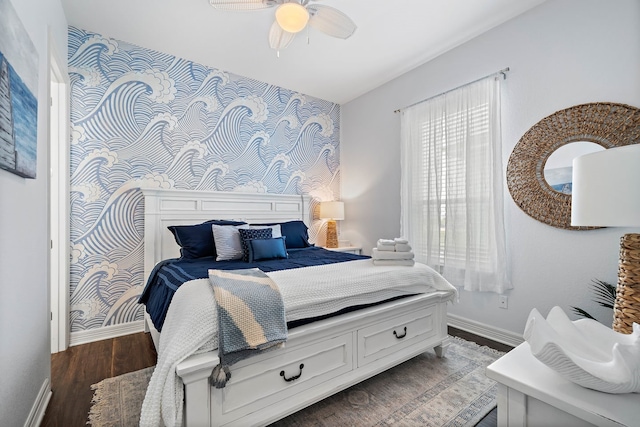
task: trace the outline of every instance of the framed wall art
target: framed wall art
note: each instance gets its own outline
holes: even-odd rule
[[[9,0],[0,0],[0,168],[26,178],[36,178],[37,160],[38,60],[38,54],[27,32]]]

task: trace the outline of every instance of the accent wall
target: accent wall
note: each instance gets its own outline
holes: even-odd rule
[[[143,319],[143,311],[137,300],[143,288],[143,199],[139,187],[311,195],[316,201],[338,199],[340,186],[340,105],[159,52],[136,46],[70,26],[68,52],[71,87],[71,259],[70,274],[71,332],[99,328]],[[318,233],[319,221],[310,231],[313,240]]]

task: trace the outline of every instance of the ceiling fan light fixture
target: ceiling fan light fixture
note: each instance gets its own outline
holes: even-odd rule
[[[309,19],[309,13],[305,7],[298,3],[291,2],[282,4],[276,9],[275,16],[278,25],[285,31],[292,33],[296,33],[302,30],[306,26]]]

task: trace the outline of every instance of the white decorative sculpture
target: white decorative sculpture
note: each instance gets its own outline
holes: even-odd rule
[[[568,318],[561,308],[556,306],[551,309],[546,319],[535,308],[531,311],[525,328],[524,339],[528,342],[535,357],[567,379],[584,387],[608,393],[640,393],[640,325],[634,322],[632,334],[624,334],[616,332],[592,319],[581,319],[573,322]]]

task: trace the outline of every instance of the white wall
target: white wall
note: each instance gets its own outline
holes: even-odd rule
[[[558,110],[588,102],[618,102],[640,107],[640,3],[636,0],[550,0],[536,8],[460,46],[343,106],[342,111],[342,142],[343,198],[346,202],[347,220],[342,222],[341,236],[363,246],[367,253],[378,238],[399,236],[400,230],[400,168],[399,151],[400,117],[394,110],[438,94],[506,67],[511,69],[503,87],[503,154],[505,170],[509,155],[520,138],[535,123]],[[449,312],[464,318],[520,334],[532,307],[537,307],[544,315],[555,304],[569,312],[572,305],[584,308],[605,320],[607,312],[592,304],[588,284],[594,278],[616,283],[619,237],[626,232],[639,232],[632,229],[604,229],[588,231],[569,231],[550,227],[529,217],[516,206],[508,192],[505,179],[505,216],[509,262],[514,289],[509,292],[509,309],[499,309],[497,294],[461,292],[460,303],[451,307]]]
[[[49,382],[50,370],[48,259],[48,113],[47,102],[49,82],[48,57],[48,34],[50,29],[58,52],[63,59],[67,57],[67,24],[60,0],[10,0],[39,54],[37,179],[25,179],[0,169],[0,400],[0,426],[22,426],[28,419],[30,412],[41,396],[41,389]]]

